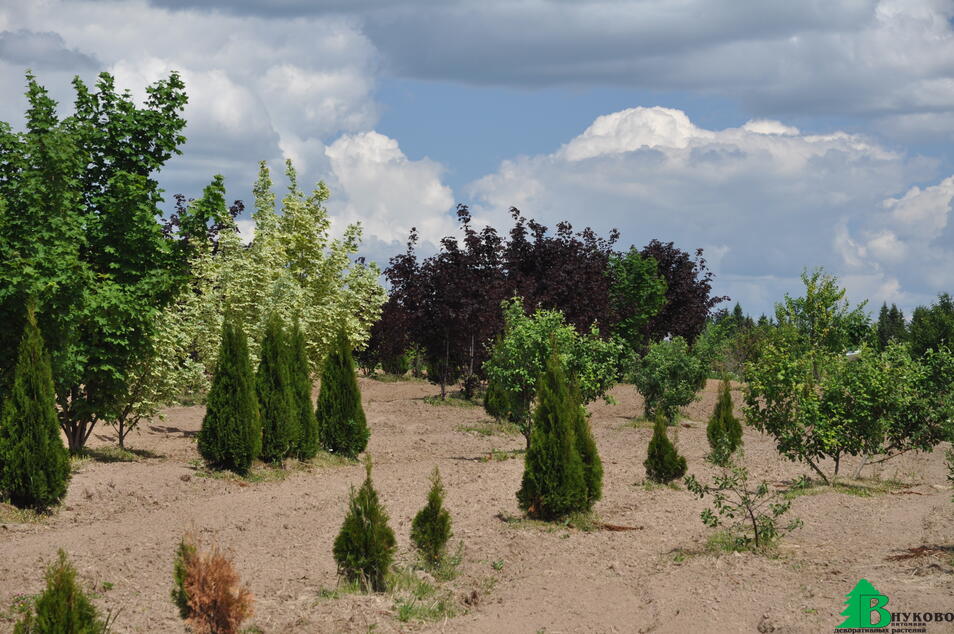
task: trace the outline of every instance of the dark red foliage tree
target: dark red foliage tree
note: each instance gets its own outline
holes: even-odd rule
[[[714,274],[707,268],[702,249],[697,249],[694,257],[674,246],[673,242],[663,243],[654,239],[642,250],[641,255],[653,257],[657,262],[659,275],[667,282],[666,301],[661,310],[647,324],[646,335],[649,340],[658,341],[668,336],[680,336],[692,343],[702,331],[711,312],[715,306],[730,298],[711,295],[711,284]]]

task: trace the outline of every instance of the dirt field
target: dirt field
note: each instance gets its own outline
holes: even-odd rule
[[[463,559],[456,579],[431,584],[458,615],[433,621],[401,621],[395,597],[331,593],[337,582],[331,546],[345,514],[349,486],[361,484],[363,470],[360,464],[298,467],[285,477],[253,482],[208,477],[198,467],[195,438],[203,413],[202,407],[170,408],[164,421],[146,427],[127,444],[148,454],[136,462],[83,461],[77,465],[64,506],[53,516],[26,523],[8,508],[0,511],[0,631],[13,630],[12,607],[17,595],[39,592],[44,567],[61,547],[69,553],[87,587],[96,588],[98,607],[120,612],[113,632],[185,632],[169,596],[174,549],[187,528],[229,550],[256,598],[252,632],[452,631],[457,632],[831,632],[842,620],[844,597],[863,576],[890,598],[889,609],[908,612],[954,612],[954,510],[941,452],[903,457],[865,470],[868,481],[855,493],[817,489],[794,500],[792,514],[804,520],[804,527],[785,539],[774,556],[707,551],[708,530],[698,518],[705,505],[683,489],[645,487],[643,462],[651,430],[629,424],[641,411],[641,401],[630,385],[613,390],[618,405],[592,405],[594,432],[605,467],[604,493],[595,510],[604,522],[639,528],[626,532],[592,531],[520,521],[515,496],[522,475],[523,457],[503,452],[524,448],[523,437],[492,429],[481,408],[431,405],[422,399],[439,391],[420,382],[385,383],[361,379],[375,465],[374,480],[399,541],[399,563],[411,563],[410,520],[424,502],[431,469],[440,466],[454,523],[454,543],[464,541]],[[713,471],[702,459],[707,450],[704,423],[715,402],[716,384],[712,381],[699,402],[688,408],[677,441],[693,472],[708,481]],[[745,463],[757,476],[782,487],[809,469],[779,459],[770,440],[747,428],[745,435]],[[887,559],[919,545],[937,548],[903,561]],[[113,444],[109,428],[98,428],[93,447]],[[927,632],[953,632],[954,624],[928,624]]]

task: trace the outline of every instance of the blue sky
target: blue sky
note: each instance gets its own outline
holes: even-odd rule
[[[283,157],[293,158],[304,182],[327,181],[333,192],[330,208],[337,227],[360,220],[365,228],[364,252],[381,263],[402,248],[409,227],[417,226],[429,247],[455,229],[451,211],[457,202],[470,204],[478,220],[506,229],[511,204],[550,226],[563,219],[604,232],[619,227],[623,246],[669,239],[688,251],[701,246],[716,277],[715,292],[731,296],[752,313],[768,312],[784,292],[796,292],[803,267],[822,266],[839,277],[853,300],[896,302],[907,310],[954,288],[954,25],[954,5],[948,0],[802,0],[409,0],[399,3],[382,0],[203,0],[41,0],[0,2],[0,120],[20,121],[24,70],[29,66],[68,110],[72,75],[91,80],[104,69],[135,94],[173,69],[182,72],[190,95],[188,143],[160,176],[167,192],[197,195],[216,172],[225,175],[231,197],[248,199],[259,159],[280,170]]]

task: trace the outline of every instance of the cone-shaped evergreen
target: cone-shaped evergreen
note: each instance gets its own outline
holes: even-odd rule
[[[574,385],[570,392],[572,404],[576,406],[576,412],[574,430],[578,450],[583,466],[583,471],[587,492],[587,510],[591,509],[594,503],[601,498],[602,492],[603,468],[589,422],[586,409],[582,406],[578,391]]]
[[[427,504],[417,514],[412,521],[411,539],[421,553],[427,563],[434,566],[439,563],[444,554],[446,545],[452,534],[451,525],[451,519],[449,513],[443,506],[444,490],[438,469],[436,466],[431,478],[432,485],[428,495]]]
[[[508,395],[499,382],[492,380],[488,380],[488,386],[484,398],[484,408],[487,413],[498,421],[506,419],[509,415]]]
[[[16,506],[44,509],[56,504],[65,496],[70,476],[69,454],[61,439],[55,406],[55,395],[50,365],[32,307],[28,307],[11,389],[6,396],[0,409],[0,497],[5,496]]]
[[[76,571],[69,562],[64,551],[60,549],[57,561],[49,567],[46,573],[46,589],[37,599],[33,611],[29,613],[15,627],[14,634],[99,634],[106,630],[106,624],[99,619],[95,608],[76,581]]]
[[[665,416],[660,414],[656,419],[653,435],[648,447],[647,458],[644,463],[648,480],[659,483],[667,483],[684,475],[687,469],[686,459],[678,454],[667,434]]]
[[[333,553],[339,572],[349,580],[359,582],[366,588],[379,592],[386,590],[386,576],[391,564],[396,546],[395,536],[388,524],[388,517],[379,500],[371,479],[371,461],[369,456],[366,461],[366,479],[356,494],[352,486],[349,498],[349,511],[333,546]]]
[[[544,519],[558,518],[573,512],[588,509],[588,494],[583,464],[578,447],[575,430],[579,407],[571,401],[567,382],[558,356],[554,352],[547,361],[546,368],[538,382],[537,394],[538,404],[533,416],[533,424],[521,487],[517,494],[520,507],[532,517]]]
[[[343,332],[339,332],[334,346],[324,362],[316,411],[321,444],[323,448],[330,452],[353,458],[366,449],[369,434],[356,377],[354,364],[348,339]]]
[[[732,402],[729,382],[727,379],[722,382],[718,399],[715,408],[707,426],[707,437],[711,450],[709,458],[715,464],[725,466],[729,461],[733,453],[741,446],[742,438],[742,428],[740,422],[734,416],[732,412]]]
[[[289,372],[289,349],[280,317],[274,313],[267,319],[260,352],[260,360],[256,378],[256,389],[261,415],[262,440],[261,449],[261,459],[267,462],[280,462],[295,453],[298,440],[298,419]]]
[[[218,359],[207,403],[207,408],[198,437],[198,451],[205,461],[212,469],[226,469],[241,474],[246,474],[260,447],[260,432],[259,413],[246,336],[230,317],[226,317],[223,327]]]
[[[298,435],[296,451],[298,459],[305,460],[315,457],[319,448],[318,425],[314,410],[311,403],[312,384],[304,334],[297,322],[290,338],[290,357],[289,369],[291,377],[294,404],[297,412],[298,428]]]

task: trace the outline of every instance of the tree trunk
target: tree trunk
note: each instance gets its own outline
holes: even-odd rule
[[[867,463],[870,457],[870,454],[865,454],[862,459],[862,460],[858,466],[855,470],[853,474],[853,479],[859,479],[860,475],[862,469]]]

